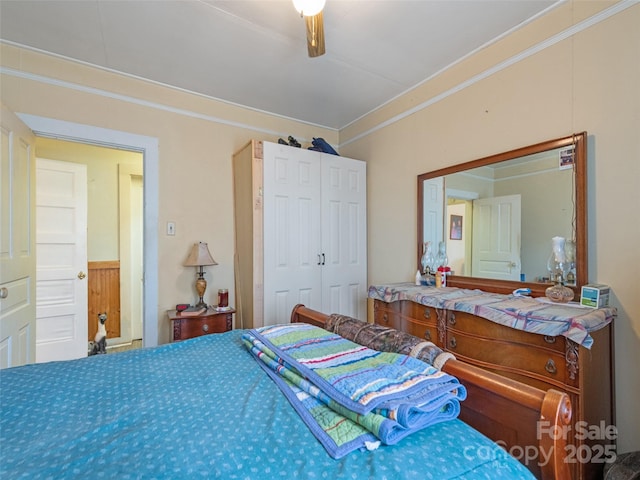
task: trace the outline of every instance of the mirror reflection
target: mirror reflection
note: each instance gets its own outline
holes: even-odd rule
[[[438,267],[437,254],[444,246],[448,263],[453,275],[503,281],[547,283],[554,280],[548,269],[548,262],[552,249],[552,237],[563,237],[569,267],[565,273],[564,284],[578,287],[578,254],[584,256],[587,252],[579,252],[575,241],[587,232],[578,232],[578,217],[583,215],[584,205],[577,206],[577,194],[582,198],[583,192],[576,187],[584,183],[583,173],[576,182],[576,165],[584,161],[584,134],[532,146],[419,176],[418,190],[419,230],[419,269],[433,271]],[[426,242],[432,254],[427,262],[423,256]],[[577,241],[583,249],[587,242]],[[580,148],[576,155],[576,144]]]

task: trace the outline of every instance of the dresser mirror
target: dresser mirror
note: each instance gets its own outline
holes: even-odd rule
[[[444,245],[452,272],[447,285],[509,294],[516,288],[531,288],[533,296],[542,296],[550,283],[547,261],[552,252],[552,237],[565,237],[568,257],[573,256],[572,268],[564,282],[578,293],[587,278],[586,178],[586,131],[418,175],[417,264],[421,271],[425,242],[429,242],[434,258],[440,245]]]

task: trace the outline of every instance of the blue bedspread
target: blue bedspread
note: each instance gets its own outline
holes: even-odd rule
[[[533,478],[525,468],[495,444],[459,420],[446,421],[415,433],[395,445],[382,447],[373,451],[355,451],[338,460],[331,459],[275,385],[264,373],[242,344],[240,330],[152,348],[90,357],[82,360],[33,365],[0,371],[0,478],[56,479],[69,478],[166,479],[209,478],[232,479],[355,479],[499,479]]]

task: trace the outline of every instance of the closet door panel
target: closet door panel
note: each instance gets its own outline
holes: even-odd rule
[[[316,152],[264,142],[264,325],[289,322],[290,312],[296,304],[303,303],[311,308],[321,308],[320,235],[320,164]]]
[[[366,235],[366,166],[364,162],[337,156],[322,154],[322,251],[326,257],[322,272],[322,290],[323,300],[322,311],[329,313],[342,313],[363,320],[367,320]]]

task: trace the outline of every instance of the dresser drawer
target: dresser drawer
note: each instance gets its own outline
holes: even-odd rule
[[[514,329],[468,313],[453,311],[448,311],[447,328],[456,331],[484,337],[494,340],[502,340],[508,342],[514,342],[529,346],[537,346],[560,352],[564,355],[566,346],[564,336],[546,336]]]
[[[414,302],[408,301],[404,301],[401,306],[403,315],[410,317],[418,321],[423,321],[429,323],[437,324],[437,312],[435,308],[418,304]]]
[[[212,333],[222,333],[227,331],[227,315],[220,315],[220,316],[198,319],[181,320],[181,334],[182,338],[191,338]]]
[[[564,386],[566,379],[566,368],[564,355],[550,350],[533,348],[529,346],[478,337],[459,332],[448,330],[446,340],[446,349],[461,359],[485,366],[489,368],[493,365],[522,375],[540,378]]]
[[[172,340],[177,341],[214,333],[222,333],[232,329],[233,317],[234,310],[219,312],[210,308],[203,314],[196,316],[182,316],[175,311],[169,311],[168,314],[172,324]]]
[[[424,315],[424,308],[415,310],[409,308],[413,302],[403,301],[388,303],[376,301],[374,305],[374,319],[375,323],[383,326],[393,328],[405,332],[422,339],[438,344],[437,326],[435,314]],[[417,313],[421,315],[416,317],[406,315],[408,313]]]
[[[398,330],[402,330],[401,325],[401,316],[399,312],[393,309],[385,307],[387,304],[380,302],[380,305],[376,303],[374,306],[374,321],[375,323],[386,327],[393,328]]]
[[[442,343],[439,340],[438,335],[437,324],[434,322],[420,322],[408,317],[403,317],[401,321],[402,330],[416,337],[432,342],[440,347]]]

